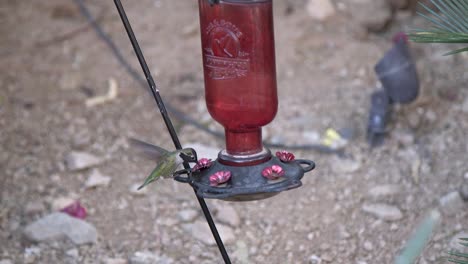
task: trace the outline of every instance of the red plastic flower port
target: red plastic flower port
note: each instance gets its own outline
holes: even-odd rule
[[[212,161],[211,159],[203,158],[199,160],[198,160],[197,164],[191,169],[194,171],[196,171],[204,169],[211,167],[212,163]]]
[[[65,213],[73,217],[80,219],[85,219],[87,215],[86,209],[82,206],[81,205],[79,201],[77,201],[73,203],[60,210],[60,211]]]
[[[285,173],[282,167],[277,165],[273,165],[273,166],[265,168],[262,172],[262,176],[270,180],[275,180],[279,178],[284,176]]]
[[[283,162],[290,162],[295,160],[295,155],[287,151],[282,150],[284,151],[280,151],[276,152],[276,156]]]
[[[210,185],[213,186],[217,186],[221,184],[225,183],[229,181],[231,177],[231,172],[229,171],[219,171],[209,177]]]

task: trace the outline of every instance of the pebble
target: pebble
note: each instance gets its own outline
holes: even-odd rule
[[[85,183],[85,187],[88,189],[103,186],[107,186],[110,184],[111,178],[111,177],[103,175],[98,169],[93,169],[86,182]]]
[[[245,264],[251,263],[249,260],[249,249],[247,245],[244,241],[240,240],[236,242],[236,249],[233,253],[233,258],[235,258],[236,259],[238,263]]]
[[[35,242],[52,241],[61,239],[65,237],[69,238],[74,244],[79,245],[83,244],[96,243],[98,235],[96,228],[92,225],[82,220],[70,216],[64,213],[55,212],[37,220],[24,228],[24,235],[30,240]]]
[[[119,258],[106,258],[103,260],[103,264],[128,264],[128,260],[127,259]]]
[[[309,0],[306,8],[308,12],[308,13],[312,18],[317,20],[322,21],[336,13],[333,3],[329,0]]]
[[[465,172],[464,177],[465,180],[468,180],[468,172]]]
[[[372,243],[368,241],[365,241],[363,245],[363,248],[367,251],[372,251],[374,248]]]
[[[322,259],[316,255],[312,255],[309,259],[309,263],[312,264],[318,264],[322,263]]]
[[[191,209],[188,209],[180,211],[177,214],[179,220],[180,220],[183,222],[191,222],[197,218],[199,214],[200,213],[196,210]]]
[[[382,185],[376,186],[369,190],[368,194],[370,197],[378,199],[379,198],[383,198],[391,196],[395,196],[399,194],[402,187],[398,185],[389,184],[387,185]]]
[[[207,245],[216,245],[216,244],[209,227],[207,223],[203,221],[199,220],[192,224],[186,224],[182,226],[185,231],[191,233],[192,236],[199,241]],[[221,237],[224,243],[228,244],[235,241],[235,236],[233,230],[229,226],[218,224],[217,227]]]
[[[334,157],[332,160],[332,168],[335,172],[336,173],[351,173],[356,171],[360,169],[362,165],[359,161],[351,159],[345,159]]]
[[[51,209],[54,211],[58,211],[74,203],[77,200],[71,197],[59,197],[54,199],[53,199],[50,204],[51,204]]]
[[[173,259],[166,256],[161,256],[147,251],[143,251],[141,252],[137,252],[132,255],[129,260],[129,264],[156,264],[154,263],[163,264],[171,264],[176,262]]]
[[[65,162],[67,166],[67,168],[71,171],[77,171],[93,167],[103,162],[103,159],[99,158],[96,156],[86,152],[72,151],[65,157]]]
[[[392,131],[392,136],[400,145],[404,146],[408,146],[413,145],[415,141],[415,137],[413,133],[412,132],[407,130],[400,129],[393,132]]]
[[[408,124],[409,122],[410,127],[414,129],[418,128],[421,122],[421,117],[419,113],[414,111],[415,112],[410,112],[407,116]]]
[[[79,257],[79,253],[78,249],[74,248],[68,250],[64,253],[68,256],[72,258],[77,259]]]
[[[363,205],[362,210],[365,212],[385,221],[395,221],[399,220],[403,218],[403,215],[400,209],[395,206],[390,205],[386,204],[376,203],[378,204],[367,204]]]
[[[27,263],[32,263],[36,261],[36,257],[37,258],[41,256],[41,249],[38,247],[26,247],[24,251],[24,262]]]
[[[235,227],[239,226],[241,222],[240,218],[235,209],[235,208],[229,205],[225,204],[221,205],[223,206],[219,206],[218,205],[216,218],[221,222],[225,224],[227,224],[233,227]]]
[[[304,131],[302,135],[302,136],[306,142],[313,144],[319,144],[321,139],[321,134],[316,131]]]
[[[462,111],[466,113],[468,113],[468,96],[464,101],[462,105]]]
[[[12,260],[8,259],[2,259],[1,261],[0,259],[0,264],[14,264]]]
[[[334,257],[328,253],[323,254],[321,255],[321,259],[325,262],[332,262],[334,259]]]
[[[35,200],[27,203],[25,207],[25,213],[28,214],[36,214],[45,211],[45,206],[43,202],[39,200]]]
[[[464,183],[460,189],[460,195],[463,200],[467,202],[468,202],[468,183]]]
[[[385,28],[392,19],[393,17],[392,11],[388,3],[384,0],[354,0],[348,6],[353,17],[359,24],[371,32],[379,32],[385,29]]]
[[[455,191],[454,191],[447,194],[439,199],[439,204],[443,212],[448,215],[452,215],[457,213],[463,210],[464,206],[464,203],[461,196],[459,192]]]

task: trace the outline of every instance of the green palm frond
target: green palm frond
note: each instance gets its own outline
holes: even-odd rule
[[[411,41],[423,43],[468,43],[468,0],[429,0],[436,8],[432,9],[423,3],[419,3],[427,13],[418,12],[419,15],[432,23],[432,27],[428,29],[416,29],[408,34]],[[444,55],[449,55],[468,51],[468,47],[452,51]]]
[[[466,253],[461,253],[453,251],[448,252],[450,256],[447,260],[452,263],[461,264],[468,264],[468,254]],[[468,238],[463,238],[459,239],[461,240],[460,244],[464,246],[468,247]]]

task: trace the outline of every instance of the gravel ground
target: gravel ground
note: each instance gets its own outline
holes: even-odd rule
[[[264,139],[290,144],[312,143],[329,128],[350,130],[354,132],[344,148],[344,156],[297,150],[296,156],[315,160],[318,168],[305,176],[302,187],[265,200],[246,203],[207,200],[234,263],[391,263],[420,221],[432,210],[441,212],[441,221],[418,263],[440,263],[445,251],[454,245],[454,237],[468,231],[468,205],[461,200],[467,196],[468,172],[468,117],[468,55],[441,56],[452,47],[445,45],[411,45],[421,79],[421,94],[415,102],[395,108],[385,145],[371,150],[365,140],[369,96],[378,84],[372,67],[392,45],[390,40],[393,33],[426,23],[408,11],[393,12],[393,22],[382,33],[368,33],[358,17],[367,15],[353,9],[352,3],[333,1],[335,8],[328,18],[317,18],[307,12],[306,1],[276,1],[275,14],[279,112],[274,121],[264,129]],[[127,143],[128,136],[137,137],[171,149],[170,138],[149,94],[130,78],[105,45],[87,25],[73,2],[56,0],[36,2],[6,0],[1,4],[0,79],[0,165],[2,169],[0,219],[0,263],[222,263],[190,187],[168,181],[160,181],[141,193],[134,193],[134,185],[142,182],[155,163],[134,155]],[[205,107],[196,1],[143,0],[135,2],[124,1],[127,12],[165,101],[220,132],[222,128],[212,121]],[[111,1],[86,1],[91,10],[134,67],[138,66],[125,32]],[[186,124],[175,121],[183,145],[197,143],[215,152],[223,146],[223,142]],[[79,200],[89,214],[85,221],[74,222],[67,215],[53,213],[72,200]],[[108,92],[111,82],[118,86],[118,97],[102,104],[87,106],[85,101]],[[32,231],[47,238],[33,238],[28,228],[40,218],[44,225]],[[71,221],[73,228],[57,229],[64,221]],[[76,157],[76,153],[86,153],[87,157]],[[72,167],[69,161],[83,164]]]

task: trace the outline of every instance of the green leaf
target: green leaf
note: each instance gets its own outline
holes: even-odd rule
[[[468,264],[468,260],[464,260],[452,259],[448,259],[446,260],[452,263],[461,264]]]
[[[426,29],[417,29],[408,34],[411,41],[422,43],[468,43],[468,1],[464,0],[430,0],[435,7],[435,9],[431,9],[426,5],[420,3],[420,5],[427,13],[418,12],[418,14],[432,24],[432,28]],[[444,54],[446,55],[450,55],[462,52],[467,52],[468,48],[463,48]]]
[[[452,51],[445,54],[443,55],[446,56],[451,55],[459,53],[468,51],[468,47],[464,48]],[[468,243],[459,243],[465,246],[468,246]]]
[[[468,260],[468,254],[464,253],[454,252],[456,251],[451,251],[448,253],[452,256],[456,257],[467,258]]]

